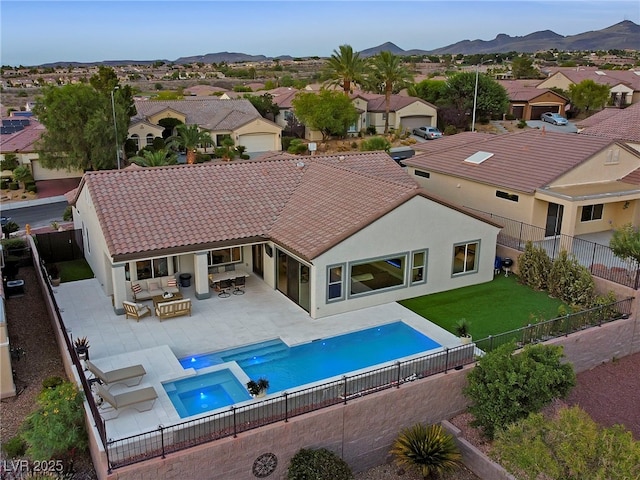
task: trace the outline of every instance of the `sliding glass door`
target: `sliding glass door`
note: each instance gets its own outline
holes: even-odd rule
[[[310,271],[309,267],[288,255],[284,251],[277,250],[277,263],[276,265],[277,289],[308,312],[310,308],[310,282],[309,284]]]

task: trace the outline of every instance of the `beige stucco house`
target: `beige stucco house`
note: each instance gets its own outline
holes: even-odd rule
[[[422,189],[384,151],[337,156],[297,157],[285,153],[273,154],[260,160],[149,168],[131,166],[121,171],[87,172],[72,199],[75,227],[82,231],[86,258],[107,295],[112,295],[115,312],[123,314],[122,301],[132,299],[132,286],[140,281],[179,274],[189,274],[198,300],[211,296],[210,282],[233,272],[255,276],[283,294],[314,319],[430,293],[491,281],[499,225],[433,196]]]
[[[543,129],[496,135],[469,132],[415,145],[417,155],[404,161],[410,174],[426,190],[449,201],[542,228],[547,237],[563,234],[571,236],[607,231],[627,223],[640,224],[640,153],[623,143],[604,138],[564,133],[550,133]]]
[[[509,99],[509,114],[513,115],[516,119],[533,120],[539,120],[542,114],[546,112],[554,112],[564,116],[565,114],[565,108],[569,101],[568,99],[551,90],[537,88],[532,80],[503,80],[498,82],[507,92]]]
[[[173,118],[185,124],[196,124],[202,130],[210,133],[213,141],[213,146],[218,146],[224,137],[232,138],[236,146],[245,146],[247,154],[281,150],[281,137],[282,127],[261,117],[251,103],[245,99],[226,100],[208,97],[190,97],[182,100],[159,101],[136,99],[135,104],[137,115],[132,117],[128,133],[128,139],[135,141],[139,149],[151,144],[154,138],[163,136],[164,129],[159,123],[162,119]],[[208,147],[203,145],[202,150]]]

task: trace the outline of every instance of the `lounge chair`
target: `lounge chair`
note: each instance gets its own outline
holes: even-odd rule
[[[151,409],[157,398],[157,393],[153,387],[145,387],[117,394],[110,394],[103,386],[98,384],[96,394],[104,401],[100,407],[102,410],[112,411],[108,407],[109,405],[114,411],[118,411],[116,415],[110,418],[116,418],[122,410],[128,407],[133,407],[139,412],[147,411]],[[144,408],[139,408],[142,403],[150,403]],[[107,406],[104,402],[108,404]]]
[[[123,301],[123,305],[125,312],[126,318],[130,317],[135,318],[138,322],[142,318],[152,313],[149,307],[143,304],[139,304],[127,301]]]
[[[90,361],[86,359],[85,364],[87,368],[101,383],[109,386],[118,383],[123,383],[129,387],[137,385],[141,382],[142,377],[146,374],[146,370],[140,364],[113,370],[105,372],[100,369]],[[125,381],[138,379],[135,383],[129,384]]]

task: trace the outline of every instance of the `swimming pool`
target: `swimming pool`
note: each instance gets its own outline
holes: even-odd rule
[[[248,378],[256,380],[261,377],[267,378],[270,384],[269,393],[281,392],[319,381],[426,352],[442,346],[438,343],[401,321],[396,322],[337,336],[312,341],[290,347],[280,339],[275,339],[242,347],[183,358],[179,361],[185,369],[190,368],[200,370],[230,363],[239,366]],[[220,396],[232,398],[218,400],[215,405],[226,406],[236,403],[231,393],[226,391]],[[171,382],[177,390],[183,389],[181,381],[194,386],[193,379],[206,376],[199,374],[195,377]],[[202,413],[201,409],[190,410],[187,406],[190,415]],[[215,377],[206,380],[216,381]]]

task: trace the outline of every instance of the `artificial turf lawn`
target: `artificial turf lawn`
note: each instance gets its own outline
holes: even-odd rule
[[[556,298],[551,298],[546,291],[536,291],[519,283],[517,277],[513,274],[506,278],[503,274],[497,276],[490,282],[401,301],[402,305],[449,331],[455,333],[454,324],[463,317],[470,322],[470,332],[473,338],[479,340],[489,336],[517,329],[531,323],[558,317],[558,307],[564,303]]]
[[[93,278],[94,274],[85,259],[82,259],[77,260],[57,263],[60,271],[61,282],[68,282],[86,279]]]

